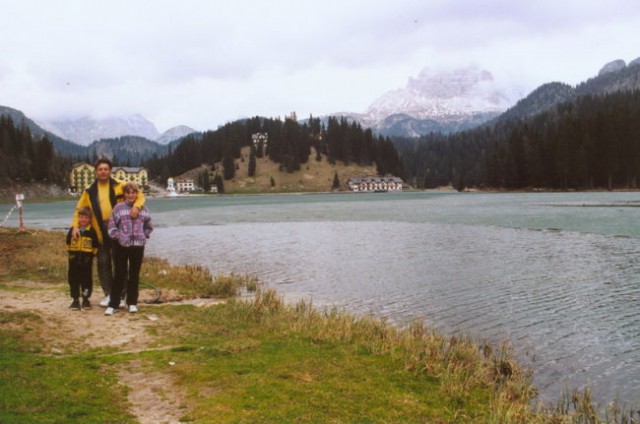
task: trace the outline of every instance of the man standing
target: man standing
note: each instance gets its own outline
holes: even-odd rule
[[[77,239],[80,235],[78,217],[78,210],[83,207],[89,207],[92,212],[91,225],[96,231],[99,243],[97,258],[97,264],[98,276],[105,298],[100,302],[100,306],[107,307],[109,303],[114,274],[112,258],[113,245],[108,235],[107,228],[113,207],[124,200],[123,183],[111,178],[112,162],[107,158],[98,159],[95,165],[96,181],[82,193],[75,210],[72,222],[72,237]],[[141,192],[131,210],[131,217],[135,219],[145,202],[144,196]]]

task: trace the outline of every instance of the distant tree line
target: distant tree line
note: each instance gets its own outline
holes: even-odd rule
[[[636,188],[640,171],[640,92],[636,90],[600,95],[583,95],[530,118],[512,118],[498,123],[451,135],[433,134],[415,139],[394,139],[402,158],[409,181],[419,187],[427,188],[451,184],[460,189],[466,187],[479,187],[517,189],[540,188],[555,189]]]
[[[216,130],[188,136],[165,156],[155,156],[144,163],[151,175],[157,176],[164,181],[168,177],[178,175],[205,164],[222,163],[224,180],[229,180],[235,177],[237,159],[241,159],[241,148],[247,146],[253,146],[247,164],[250,173],[255,173],[255,158],[267,157],[279,164],[281,172],[295,172],[308,160],[314,147],[316,154],[314,160],[320,160],[324,157],[330,162],[356,163],[362,165],[375,165],[379,175],[389,174],[402,175],[403,168],[398,154],[391,139],[373,135],[370,129],[363,129],[358,123],[350,123],[345,119],[329,118],[326,125],[318,118],[310,117],[308,121],[301,124],[294,117],[283,120],[258,117],[233,122],[222,126]],[[267,134],[267,139],[255,145],[252,135],[258,133]]]
[[[0,184],[7,185],[13,182],[18,183],[30,183],[34,182],[53,183],[64,187],[67,174],[71,166],[72,159],[57,155],[50,140],[46,137],[35,141],[27,125],[16,126],[11,118],[4,114],[0,118]]]

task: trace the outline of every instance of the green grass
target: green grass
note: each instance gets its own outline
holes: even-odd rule
[[[197,421],[212,422],[476,422],[489,415],[491,390],[484,380],[471,383],[471,389],[452,396],[443,387],[443,379],[437,375],[407,370],[408,356],[389,349],[384,353],[379,346],[379,338],[355,334],[356,330],[333,330],[326,328],[321,335],[313,332],[318,324],[310,321],[321,320],[322,313],[284,306],[269,293],[260,293],[253,302],[231,302],[206,308],[184,307],[169,308],[162,310],[173,324],[163,332],[163,336],[180,346],[157,360],[160,368],[169,361],[177,363],[173,369],[184,387],[189,387],[191,397],[198,404],[191,414]],[[332,327],[332,320],[327,320],[327,327]],[[347,317],[338,312],[334,317]]]
[[[123,423],[136,422],[127,411],[126,391],[113,389],[117,386],[116,374],[103,366],[101,359],[91,355],[80,355],[65,357],[54,357],[42,354],[40,346],[34,342],[28,342],[15,331],[8,331],[0,326],[0,423],[95,423],[116,422]],[[0,324],[12,323],[22,325],[29,323],[37,326],[40,319],[37,315],[2,312],[0,316]]]

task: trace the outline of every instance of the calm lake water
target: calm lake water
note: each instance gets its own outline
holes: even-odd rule
[[[617,398],[637,405],[640,395],[640,193],[550,193],[498,194],[442,192],[416,193],[277,195],[201,198],[148,199],[156,227],[147,249],[148,254],[167,258],[177,264],[197,263],[210,267],[214,273],[251,273],[290,300],[309,299],[318,306],[333,305],[356,313],[382,316],[399,325],[420,319],[442,332],[471,334],[476,340],[497,343],[508,340],[522,362],[535,368],[534,381],[544,400],[556,399],[564,388],[591,386],[594,397],[602,402]],[[75,202],[25,205],[26,227],[58,228],[67,226]],[[14,216],[6,225],[18,225]],[[0,209],[3,218],[9,205]]]

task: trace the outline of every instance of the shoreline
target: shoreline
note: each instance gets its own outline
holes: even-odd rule
[[[452,186],[443,187],[428,189],[407,189],[397,192],[386,192],[382,193],[366,192],[357,192],[340,190],[334,191],[279,191],[257,192],[245,192],[241,191],[221,194],[214,193],[210,194],[196,193],[181,194],[176,196],[147,194],[147,197],[157,199],[157,198],[178,199],[199,197],[203,198],[251,196],[266,196],[287,195],[298,196],[335,194],[339,195],[360,194],[367,194],[390,195],[405,193],[438,193],[447,192],[464,194],[475,193],[496,194],[561,193],[640,193],[640,188],[636,189],[615,189],[611,190],[603,189],[577,190],[562,190],[540,189],[518,190],[494,189],[478,189],[474,188],[457,191]],[[30,203],[39,203],[73,201],[77,201],[79,196],[67,195],[30,195],[26,194],[23,202],[26,204]],[[5,192],[0,194],[0,204],[15,204],[15,194],[9,194]]]

